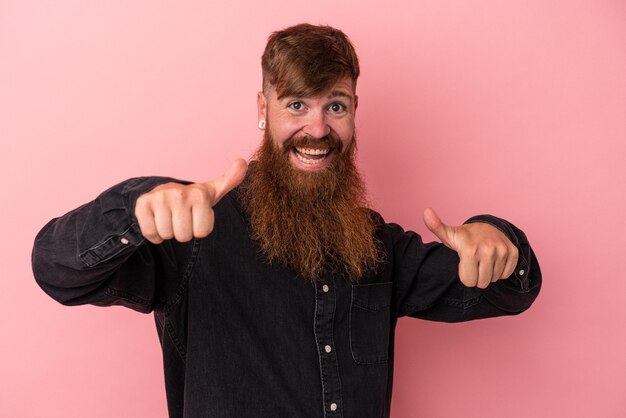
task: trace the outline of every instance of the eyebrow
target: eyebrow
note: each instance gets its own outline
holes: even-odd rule
[[[342,90],[332,90],[327,97],[327,99],[342,98],[346,99],[349,101],[353,101],[355,96]],[[294,96],[284,95],[286,96],[279,97],[278,100],[281,101],[289,101],[295,99],[300,99],[305,98],[308,96],[301,97],[303,96],[292,95]]]
[[[347,93],[341,90],[335,90],[331,92],[328,97],[330,99],[340,97],[347,99],[351,101],[353,100],[353,95]]]

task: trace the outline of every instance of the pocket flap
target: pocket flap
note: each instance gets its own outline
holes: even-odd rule
[[[392,282],[386,282],[382,283],[377,283],[357,285],[352,285],[352,303],[360,308],[371,311],[376,311],[388,307],[390,303],[392,292]]]

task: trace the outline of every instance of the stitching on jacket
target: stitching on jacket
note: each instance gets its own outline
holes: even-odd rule
[[[135,232],[134,225],[133,223],[120,234],[116,235],[110,235],[100,242],[97,243],[79,254],[80,260],[88,267],[94,267],[103,262],[105,262],[113,258],[129,248],[123,245],[108,254],[99,254],[100,248],[106,245],[110,245],[111,241],[116,241],[132,232]]]
[[[122,291],[110,287],[106,289],[106,293],[111,296],[121,298],[142,306],[150,307],[154,299],[144,299],[130,293]]]
[[[200,247],[200,240],[194,239],[193,244],[192,253],[186,267],[180,284],[177,290],[165,304],[162,310],[165,320],[165,329],[168,335],[182,359],[186,360],[186,346],[180,339],[177,334],[168,317],[172,309],[182,298],[184,293],[187,289],[188,282],[192,274],[198,258]]]
[[[440,302],[450,306],[457,307],[465,309],[469,308],[481,302],[483,298],[483,294],[476,297],[465,301],[456,299],[444,298]],[[405,303],[403,306],[409,310],[414,310],[415,312],[422,311],[429,309],[436,305],[434,304],[422,306],[420,305],[414,305]]]
[[[165,317],[165,328],[169,337],[173,343],[178,353],[181,357],[184,362],[186,359],[186,350],[185,345],[181,342],[173,328],[170,321]]]
[[[474,298],[465,301],[454,299],[442,299],[442,301],[441,302],[451,306],[458,307],[465,309],[467,309],[479,303],[483,300],[483,296],[481,295]]]
[[[325,397],[326,393],[326,384],[324,375],[323,370],[321,347],[318,338],[317,334],[318,326],[318,294],[317,296],[318,289],[318,285],[319,284],[315,283],[314,293],[315,299],[315,305],[313,327],[315,340],[319,363],[320,371],[320,377],[322,388],[322,403],[324,418],[327,417],[326,406],[326,401]]]
[[[350,350],[353,361],[357,364],[363,365],[376,364],[387,364],[389,360],[388,355],[386,359],[384,355],[382,356],[375,356],[375,360],[369,361],[362,361],[357,359],[354,353],[353,344],[352,318],[353,316],[353,305],[355,305],[355,293],[356,287],[352,285],[351,292],[351,300],[349,308],[348,320],[349,330],[349,336]],[[377,312],[379,311],[369,310],[371,312]],[[392,331],[390,327],[390,334]]]
[[[198,258],[200,247],[201,247],[200,240],[194,238],[193,243],[192,254],[191,254],[188,262],[184,271],[181,282],[178,288],[170,298],[165,303],[162,310],[166,316],[169,314],[174,305],[175,305],[181,300],[183,295],[187,288],[188,283],[191,276],[195,267]]]

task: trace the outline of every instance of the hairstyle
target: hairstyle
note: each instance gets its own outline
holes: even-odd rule
[[[275,87],[279,98],[287,96],[310,97],[325,91],[343,77],[348,76],[352,79],[354,89],[360,72],[358,60],[355,50],[347,36],[340,30],[327,26],[319,26],[303,23],[275,32],[271,34],[262,57],[263,83],[263,89],[266,94],[270,86]]]

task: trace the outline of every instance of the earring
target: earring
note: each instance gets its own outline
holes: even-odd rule
[[[259,120],[258,124],[258,128],[262,130],[265,129],[266,123],[267,122],[263,119],[262,119],[260,120]]]

